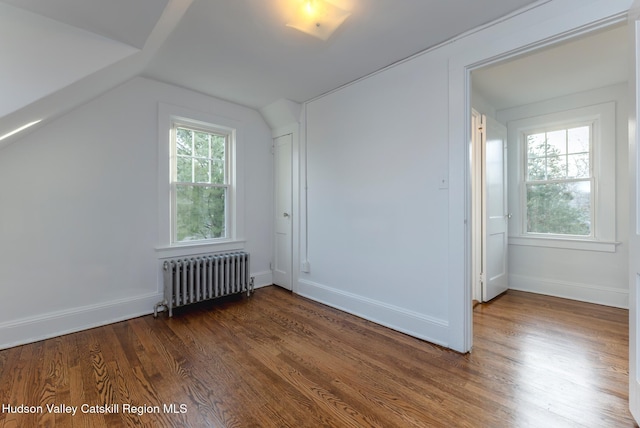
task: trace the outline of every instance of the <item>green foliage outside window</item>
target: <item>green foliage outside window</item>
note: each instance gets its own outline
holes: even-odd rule
[[[176,130],[175,213],[176,241],[183,241],[223,238],[226,236],[226,209],[228,186],[226,168],[227,135],[208,132],[179,127]]]
[[[591,187],[589,146],[590,127],[583,126],[564,130],[527,135],[527,181],[526,186],[527,208],[526,231],[531,233],[573,235],[586,236],[591,235]]]

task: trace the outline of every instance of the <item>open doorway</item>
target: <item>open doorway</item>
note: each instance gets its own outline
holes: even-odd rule
[[[493,121],[507,130],[507,153],[504,159],[508,167],[505,182],[508,188],[503,207],[486,197],[497,184],[487,182],[487,175],[497,177],[496,166],[484,158],[475,162],[473,168],[474,219],[472,223],[473,299],[482,302],[495,297],[496,293],[485,293],[494,274],[504,267],[505,288],[519,290],[626,308],[628,304],[628,263],[627,146],[627,30],[625,24],[619,24],[514,58],[474,70],[471,74],[472,107],[484,121],[481,126],[487,129],[487,122]],[[508,245],[503,253],[491,249],[492,236],[489,221],[491,215],[502,218],[508,229]],[[486,148],[487,136],[484,141],[472,150],[472,155]],[[491,204],[503,212],[487,214]]]

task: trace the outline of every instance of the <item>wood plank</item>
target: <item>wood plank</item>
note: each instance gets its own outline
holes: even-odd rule
[[[470,354],[462,355],[322,305],[275,287],[260,288],[252,298],[228,298],[177,309],[174,318],[148,316],[19,347],[0,351],[0,404],[36,406],[50,404],[81,406],[119,405],[114,413],[44,414],[0,413],[0,426],[67,426],[242,427],[360,426],[509,427],[517,426],[610,427],[635,427],[628,410],[628,314],[625,310],[514,291],[474,308],[474,349]],[[138,411],[124,411],[127,404]]]

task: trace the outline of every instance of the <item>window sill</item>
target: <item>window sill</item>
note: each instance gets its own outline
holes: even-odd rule
[[[621,244],[620,242],[601,241],[561,238],[531,237],[509,237],[509,245],[529,246],[555,248],[576,250],[593,251],[615,253],[617,246]]]
[[[226,241],[214,242],[184,243],[161,247],[157,247],[155,249],[159,259],[194,256],[215,252],[226,252],[230,251],[243,250],[246,241],[242,240],[224,240]]]

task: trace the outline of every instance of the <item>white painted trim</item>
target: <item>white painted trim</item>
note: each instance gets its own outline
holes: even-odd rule
[[[540,239],[538,235],[526,232],[526,168],[527,156],[524,137],[527,132],[535,132],[550,129],[590,124],[591,128],[591,166],[594,183],[591,212],[593,228],[592,235],[583,239],[597,243],[615,242],[616,236],[616,102],[609,101],[590,105],[578,105],[552,112],[510,120],[508,124],[509,147],[516,162],[511,162],[509,175],[512,185],[509,196],[511,211],[514,217],[510,225],[510,238],[525,238]],[[565,248],[562,240],[573,240],[568,236],[556,235],[558,236],[543,236],[549,241],[558,240],[558,248]],[[540,111],[533,107],[528,113]]]
[[[230,177],[233,190],[228,209],[230,233],[228,240],[235,240],[240,241],[244,238],[245,228],[245,186],[244,182],[245,170],[244,166],[245,160],[245,148],[244,123],[239,120],[220,116],[211,112],[200,111],[160,102],[158,106],[158,212],[159,216],[158,227],[158,249],[172,246],[181,247],[190,245],[211,244],[215,242],[172,243],[171,234],[171,194],[170,189],[171,127],[175,120],[183,121],[189,123],[200,123],[235,130],[235,141],[231,144],[232,157],[234,164],[231,170],[232,177]]]
[[[153,313],[154,305],[163,299],[163,295],[159,293],[151,293],[143,295],[128,297],[107,302],[47,313],[41,315],[14,320],[0,324],[0,350],[12,347],[105,325]]]
[[[616,242],[584,240],[576,239],[558,238],[548,239],[550,238],[527,236],[529,237],[509,237],[509,245],[526,246],[557,248],[577,250],[591,251],[615,253],[617,246],[621,244],[621,242]]]
[[[263,272],[251,273],[251,276],[254,277],[254,288],[259,288],[267,286],[273,285],[273,275],[271,271],[261,271]]]
[[[431,317],[393,305],[382,302],[303,279],[298,284],[298,294],[313,300],[340,310],[363,318],[387,327],[442,346],[448,347],[449,326],[447,321]]]
[[[509,289],[547,295],[615,307],[627,309],[629,304],[629,294],[628,290],[614,288],[603,285],[578,283],[546,278],[525,276],[523,275],[509,274]]]
[[[194,244],[159,247],[155,248],[158,258],[159,259],[163,259],[175,257],[195,256],[197,255],[210,253],[234,251],[243,250],[246,242],[245,240],[227,240],[219,242],[211,243],[212,242]]]

